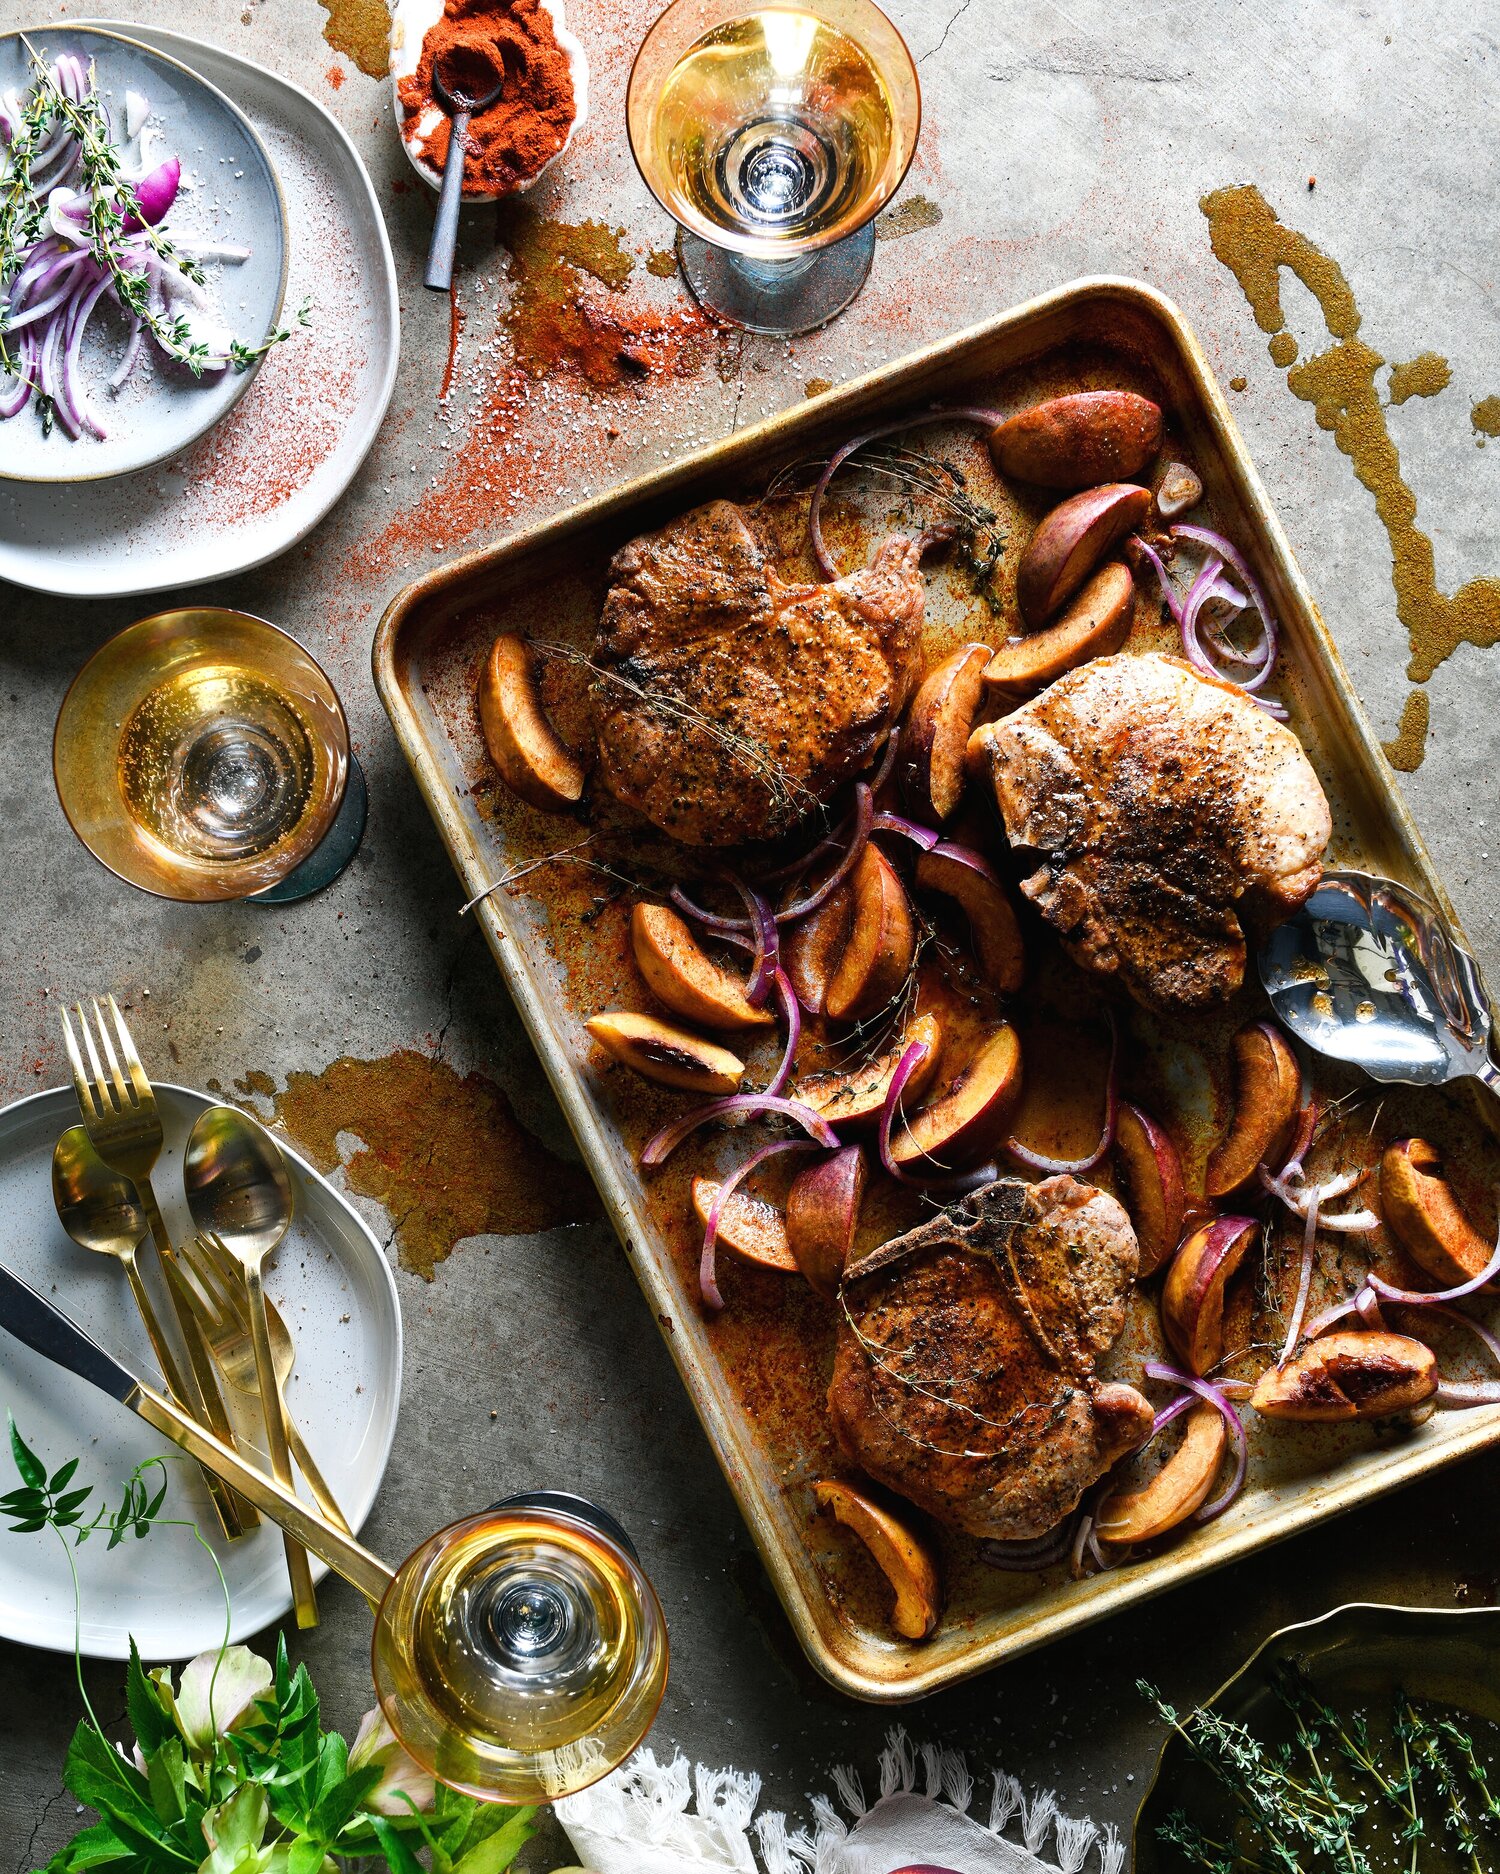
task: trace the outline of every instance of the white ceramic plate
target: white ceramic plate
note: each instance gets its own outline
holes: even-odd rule
[[[98,95],[122,139],[127,92],[141,93],[152,106],[146,132],[151,158],[180,158],[182,185],[163,227],[173,238],[235,244],[249,250],[242,262],[205,261],[208,322],[252,346],[266,337],[280,317],[286,273],[286,228],[281,193],[267,149],[246,117],[223,93],[172,57],[115,33],[63,25],[0,37],[0,90],[26,96],[32,80],[28,44],[47,61],[69,52],[93,65]],[[44,431],[35,402],[0,424],[0,478],[51,485],[82,482],[133,472],[179,454],[225,416],[247,390],[259,366],[199,376],[161,360],[153,345],[145,341],[134,372],[117,394],[108,389],[109,376],[125,348],[126,322],[106,298],[94,312],[83,343],[80,386],[106,434],[70,437],[59,423]]]
[[[171,31],[124,21],[94,20],[75,25],[117,31],[175,58],[227,94],[251,121],[270,153],[286,200],[289,243],[285,305],[290,315],[310,296],[314,322],[269,357],[229,416],[174,460],[132,475],[67,488],[0,483],[0,579],[59,595],[101,597],[155,592],[231,575],[276,557],[305,536],[339,500],[369,452],[391,399],[399,353],[400,321],[394,260],[370,180],[352,143],[327,111],[297,85],[245,59]]]
[[[351,1525],[357,1532],[374,1502],[393,1439],[400,1392],[403,1336],[394,1279],[376,1241],[348,1203],[284,1144],[295,1192],[296,1221],[268,1268],[267,1288],[297,1342],[298,1360],[286,1390],[291,1411]],[[80,1117],[72,1089],[43,1092],[0,1110],[0,1257],[143,1377],[155,1378],[150,1348],[117,1262],[74,1246],[56,1218],[51,1195],[51,1154],[58,1135]],[[211,1562],[188,1528],[161,1528],[107,1551],[105,1535],[93,1535],[73,1553],[79,1576],[82,1651],[94,1657],[124,1658],[131,1634],[147,1660],[178,1660],[217,1644],[224,1632],[224,1599]],[[0,1330],[0,1403],[51,1470],[78,1455],[77,1484],[96,1486],[90,1505],[118,1502],[123,1484],[137,1462],[173,1448],[126,1409]],[[211,1539],[230,1589],[234,1638],[246,1638],[280,1619],[292,1606],[279,1530],[268,1523],[232,1544],[223,1540],[197,1468],[174,1457],[164,1513],[191,1520]],[[0,1527],[0,1636],[53,1650],[72,1650],[74,1634],[73,1588],[54,1532],[18,1536]],[[181,1184],[182,1153],[193,1121],[213,1101],[204,1094],[157,1083],[167,1140],[152,1182],[174,1240],[191,1228]],[[0,1495],[15,1485],[8,1445],[0,1447]],[[157,1270],[150,1269],[164,1319],[172,1316]]]

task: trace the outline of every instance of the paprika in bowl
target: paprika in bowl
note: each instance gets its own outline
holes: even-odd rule
[[[504,71],[504,88],[499,100],[469,120],[464,200],[490,200],[528,188],[564,149],[586,117],[588,69],[582,45],[565,25],[563,0],[394,0],[391,67],[397,117],[404,147],[418,173],[435,187],[440,184],[451,132],[451,120],[433,97],[431,75],[434,57],[443,56],[445,79],[454,70]]]

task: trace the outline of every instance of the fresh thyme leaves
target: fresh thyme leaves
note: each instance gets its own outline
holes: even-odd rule
[[[1500,1833],[1500,1803],[1492,1786],[1496,1770],[1482,1758],[1472,1735],[1452,1716],[1437,1716],[1400,1690],[1395,1695],[1388,1726],[1379,1736],[1364,1711],[1344,1713],[1319,1696],[1302,1663],[1290,1659],[1275,1666],[1270,1681],[1291,1725],[1291,1738],[1273,1745],[1219,1713],[1200,1707],[1182,1715],[1143,1679],[1137,1686],[1222,1790],[1233,1812],[1232,1826],[1207,1823],[1177,1808],[1157,1828],[1158,1839],[1175,1847],[1186,1864],[1220,1874],[1250,1869],[1272,1874],[1385,1874],[1434,1874],[1457,1868],[1468,1874],[1491,1874]]]

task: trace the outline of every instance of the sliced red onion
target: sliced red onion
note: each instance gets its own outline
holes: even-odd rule
[[[745,903],[754,946],[749,978],[744,991],[747,1000],[754,1008],[763,1006],[771,992],[779,964],[777,929],[769,902],[736,875],[730,875],[730,881]]]
[[[1159,584],[1161,595],[1168,607],[1174,621],[1180,629],[1183,621],[1183,607],[1168,574],[1166,566],[1154,548],[1141,535],[1131,535],[1131,542],[1147,559],[1153,567]]]
[[[174,155],[157,166],[134,185],[135,210],[126,214],[121,227],[125,234],[136,232],[143,226],[157,226],[170,210],[178,195],[181,177],[181,162]]]
[[[922,1039],[910,1043],[903,1051],[894,1071],[880,1114],[877,1137],[880,1162],[889,1175],[904,1184],[918,1184],[924,1181],[913,1176],[894,1159],[891,1148],[892,1130],[903,1092],[912,1075],[926,1059],[930,1051],[930,1044]]]
[[[822,506],[827,489],[837,471],[851,455],[869,444],[906,431],[942,422],[964,422],[977,424],[988,431],[1006,420],[999,412],[973,407],[940,408],[895,419],[861,434],[840,447],[825,466],[812,492],[807,523],[809,545],[824,580],[831,581],[840,575],[825,542],[821,525]]]
[[[801,1006],[793,985],[785,970],[778,965],[773,973],[773,989],[780,1003],[786,1026],[786,1039],[782,1056],[775,1073],[763,1092],[764,1096],[777,1096],[781,1094],[791,1072],[802,1030]]]
[[[1035,1152],[1010,1136],[1001,1148],[1006,1156],[1023,1168],[1047,1175],[1077,1175],[1096,1168],[1114,1144],[1118,1113],[1118,1070],[1119,1030],[1114,1012],[1111,1008],[1107,1013],[1110,1036],[1110,1052],[1105,1094],[1105,1113],[1098,1146],[1086,1158],[1070,1161],[1050,1158]]]
[[[1036,1572],[1058,1564],[1068,1557],[1072,1542],[1072,1530],[1069,1522],[1065,1521],[1059,1528],[1041,1537],[1011,1542],[986,1539],[979,1542],[979,1559],[989,1566],[1005,1572]]]
[[[842,1141],[826,1120],[803,1102],[775,1095],[751,1093],[723,1096],[693,1110],[662,1128],[648,1141],[641,1154],[641,1164],[647,1168],[659,1165],[693,1132],[711,1121],[728,1118],[777,1116],[789,1119],[803,1127],[815,1141],[827,1149],[836,1149]]]
[[[1276,1175],[1284,1184],[1295,1176],[1300,1182],[1304,1177],[1304,1161],[1312,1143],[1320,1108],[1316,1095],[1310,1095],[1301,1104],[1289,1159]]]
[[[1264,1188],[1279,1199],[1293,1215],[1305,1221],[1310,1202],[1315,1195],[1320,1205],[1348,1193],[1368,1175],[1368,1168],[1339,1174],[1301,1196],[1293,1192],[1280,1177],[1274,1177],[1258,1166],[1257,1177]],[[1360,1234],[1373,1232],[1380,1227],[1381,1219],[1372,1211],[1365,1209],[1336,1215],[1320,1214],[1318,1228],[1331,1232]]]
[[[1219,532],[1195,524],[1177,523],[1169,528],[1170,537],[1193,540],[1221,558],[1237,575],[1264,624],[1274,647],[1278,632],[1277,622],[1249,565],[1235,545]]]
[[[1219,1495],[1200,1507],[1189,1520],[1194,1525],[1202,1525],[1218,1517],[1230,1506],[1242,1489],[1248,1469],[1248,1442],[1243,1421],[1220,1386],[1156,1360],[1147,1360],[1143,1368],[1146,1377],[1183,1387],[1214,1406],[1224,1419],[1235,1455],[1234,1471],[1230,1481]]]
[[[899,835],[911,841],[924,851],[929,851],[940,842],[941,834],[904,816],[881,811],[873,816],[871,831],[877,833],[884,832]]]
[[[1422,1311],[1429,1315],[1436,1314],[1456,1325],[1464,1327],[1480,1340],[1496,1364],[1500,1367],[1500,1339],[1486,1326],[1460,1310],[1443,1303],[1428,1303]]]
[[[139,318],[133,318],[126,347],[119,364],[109,380],[109,388],[116,392],[121,389],[130,376],[142,352],[143,324]]]
[[[722,1311],[724,1303],[716,1283],[716,1253],[718,1228],[724,1208],[735,1190],[760,1164],[773,1156],[790,1151],[805,1151],[818,1149],[811,1141],[781,1140],[761,1146],[720,1182],[708,1214],[700,1260],[699,1283],[701,1298],[706,1308],[715,1313]]]
[[[1500,1403],[1500,1381],[1478,1382],[1461,1382],[1439,1381],[1435,1395],[1438,1407],[1452,1409],[1469,1409]]]
[[[1362,1286],[1355,1296],[1353,1302],[1354,1311],[1365,1327],[1373,1331],[1384,1331],[1385,1325],[1378,1298],[1368,1286]]]
[[[1316,1189],[1311,1195],[1306,1214],[1298,1288],[1284,1343],[1277,1364],[1278,1370],[1284,1368],[1297,1345],[1307,1308],[1313,1271],[1321,1192]]]
[[[872,794],[878,797],[880,791],[889,779],[895,767],[900,741],[900,726],[896,725],[889,733],[881,759],[870,780]]]
[[[1388,1283],[1373,1271],[1366,1275],[1366,1285],[1385,1301],[1412,1307],[1419,1307],[1460,1300],[1479,1291],[1500,1273],[1500,1243],[1485,1268],[1477,1275],[1463,1283],[1444,1290],[1430,1292],[1403,1290]]]
[[[855,808],[852,834],[838,865],[818,887],[783,910],[773,913],[777,927],[798,921],[820,907],[848,874],[857,860],[868,838],[873,820],[872,792],[866,782],[855,784]],[[677,909],[709,930],[722,934],[750,932],[752,927],[749,917],[736,917],[713,913],[688,896],[680,886],[672,886],[668,898]]]

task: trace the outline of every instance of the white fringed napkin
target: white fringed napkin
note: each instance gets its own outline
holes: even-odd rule
[[[555,1805],[581,1863],[595,1874],[707,1874],[711,1870],[733,1870],[737,1874],[888,1874],[909,1864],[932,1863],[960,1874],[1080,1874],[1096,1852],[1098,1874],[1120,1874],[1126,1853],[1116,1829],[1061,1815],[1050,1791],[1026,1796],[1016,1778],[993,1773],[987,1823],[970,1813],[976,1788],[961,1753],[928,1745],[915,1748],[903,1728],[892,1729],[879,1763],[879,1798],[867,1803],[856,1771],[841,1766],[832,1773],[839,1804],[826,1796],[814,1798],[812,1830],[790,1830],[784,1814],[756,1814],[761,1779],[753,1773],[692,1767],[680,1753],[664,1764],[647,1748],[598,1784]],[[1043,1859],[1050,1838],[1053,1860]]]

